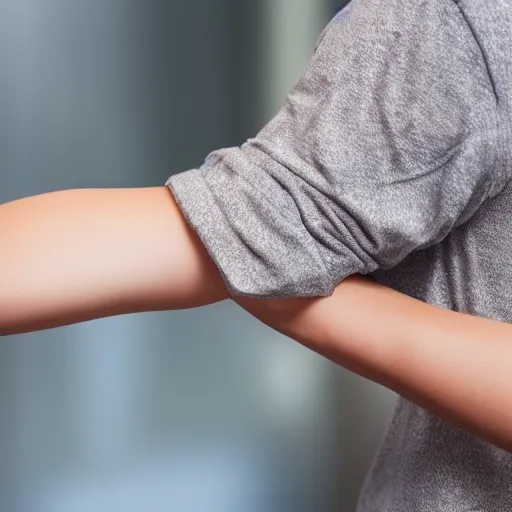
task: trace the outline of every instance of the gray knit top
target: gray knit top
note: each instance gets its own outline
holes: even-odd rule
[[[352,0],[324,29],[308,67],[290,92],[280,112],[257,135],[240,146],[213,151],[199,168],[171,176],[167,182],[191,227],[196,231],[220,271],[231,295],[271,298],[330,295],[341,281],[353,273],[370,274],[379,282],[421,300],[440,307],[504,321],[512,322],[512,145],[512,0]],[[377,453],[360,496],[358,512],[512,512],[512,455],[467,433],[400,397],[392,420]]]

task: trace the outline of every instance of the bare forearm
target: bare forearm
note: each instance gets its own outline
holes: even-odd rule
[[[82,189],[59,191],[30,197],[0,205],[0,331],[5,335],[51,328],[103,317],[142,311],[176,309],[200,306],[227,298],[219,273],[195,235],[186,223],[167,187],[127,189]]]
[[[325,298],[264,301],[242,298],[236,300],[240,305],[269,325],[346,368],[385,386],[464,429],[505,449],[512,450],[512,325],[439,309],[401,294],[361,276],[352,276],[339,285],[332,297]]]

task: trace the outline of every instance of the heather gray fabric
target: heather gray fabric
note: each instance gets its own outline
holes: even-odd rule
[[[512,126],[512,0],[353,0],[324,29],[307,70],[288,95],[285,105],[272,121],[240,147],[213,151],[200,168],[171,176],[166,183],[219,268],[231,294],[266,298],[330,295],[337,284],[353,273],[371,274],[379,282],[436,306],[512,322]],[[401,398],[362,491],[357,512],[512,511],[512,455],[480,440]]]

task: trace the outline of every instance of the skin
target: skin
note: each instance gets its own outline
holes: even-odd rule
[[[230,298],[267,325],[350,370],[387,387],[465,430],[508,451],[512,451],[512,325],[436,308],[390,289],[362,276],[352,276],[344,280],[330,297],[266,300],[244,297],[230,297],[219,273],[196,234],[188,225],[167,186],[130,189],[81,189],[60,191],[24,198],[0,206],[0,334],[7,335],[37,331],[104,317],[139,312],[194,308]]]

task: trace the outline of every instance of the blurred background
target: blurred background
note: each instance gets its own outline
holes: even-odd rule
[[[148,313],[105,319],[0,340],[0,510],[11,512],[273,512],[354,511],[358,493],[394,406],[395,394],[348,372],[263,325],[230,301],[195,310]],[[73,188],[140,187],[163,185],[170,174],[200,166],[210,150],[242,144],[271,119],[308,63],[321,30],[344,3],[326,0],[136,0],[0,0],[0,203],[50,191]]]

